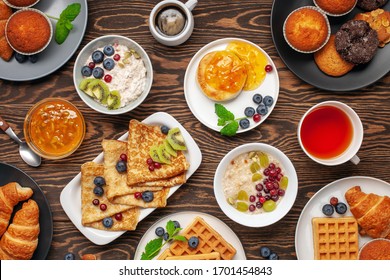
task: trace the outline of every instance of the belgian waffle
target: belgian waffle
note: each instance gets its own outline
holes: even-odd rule
[[[221,259],[220,254],[219,252],[211,252],[213,253],[201,254],[192,255],[174,256],[166,257],[165,260],[219,260]]]
[[[200,217],[196,217],[190,225],[183,231],[182,235],[188,239],[193,236],[199,237],[199,246],[195,249],[190,248],[187,242],[177,241],[173,242],[170,247],[165,250],[158,258],[160,260],[164,260],[169,257],[178,256],[194,255],[203,254],[208,254],[213,252],[217,252],[220,254],[220,258],[224,260],[229,260],[233,258],[236,253],[236,249],[230,244],[218,233],[208,224]]]
[[[314,257],[318,260],[356,260],[358,257],[359,246],[358,241],[358,224],[354,217],[332,218],[317,218],[312,219],[314,247]]]

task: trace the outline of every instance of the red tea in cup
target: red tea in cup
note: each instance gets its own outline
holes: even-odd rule
[[[337,157],[347,150],[353,140],[354,130],[351,120],[343,110],[333,106],[320,106],[309,113],[303,120],[300,132],[301,141],[306,151],[314,157],[321,159],[329,159]]]

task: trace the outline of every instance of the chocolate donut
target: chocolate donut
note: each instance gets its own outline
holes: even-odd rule
[[[335,43],[337,52],[347,61],[354,64],[361,64],[368,63],[374,56],[377,50],[379,42],[377,32],[371,28],[367,22],[360,20],[350,20],[341,26],[340,30],[336,32]]]
[[[365,10],[370,11],[374,10],[380,7],[381,7],[386,4],[388,0],[358,0],[357,2],[357,6]]]

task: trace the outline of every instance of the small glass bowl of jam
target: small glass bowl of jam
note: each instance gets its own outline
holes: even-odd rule
[[[57,98],[47,98],[34,105],[29,111],[26,116],[24,124],[24,135],[27,143],[31,149],[42,157],[48,159],[59,159],[67,157],[77,150],[84,138],[86,129],[85,121],[80,111],[71,103],[65,99]]]

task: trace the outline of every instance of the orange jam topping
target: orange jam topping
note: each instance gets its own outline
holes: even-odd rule
[[[78,110],[74,108],[71,104],[61,100],[51,100],[42,104],[35,109],[31,116],[30,126],[29,126],[31,141],[36,147],[44,152],[44,153],[54,155],[61,155],[66,154],[74,150],[84,136],[84,125],[83,118]]]

